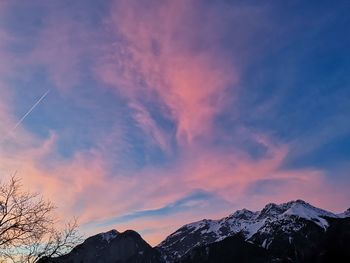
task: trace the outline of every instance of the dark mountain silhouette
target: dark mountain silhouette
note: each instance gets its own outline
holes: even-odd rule
[[[38,263],[80,263],[84,262],[99,263],[137,263],[146,262],[153,263],[160,262],[160,253],[154,249],[146,242],[142,238],[137,232],[130,230],[120,233],[115,230],[111,230],[111,231],[90,237],[81,244],[74,248],[69,254],[56,258],[44,258]]]
[[[177,262],[181,263],[185,263],[202,262],[200,263],[215,262],[227,263],[236,262],[249,262],[251,263],[268,262],[269,258],[269,252],[265,249],[245,241],[243,236],[237,234],[237,235],[230,237],[225,238],[224,240],[199,247],[197,247],[190,251],[185,255]]]

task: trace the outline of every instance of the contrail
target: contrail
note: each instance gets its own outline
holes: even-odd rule
[[[13,127],[8,133],[5,137],[6,138],[17,129],[17,128],[25,119],[38,105],[48,94],[50,91],[51,90],[47,90],[36,102],[22,117]]]

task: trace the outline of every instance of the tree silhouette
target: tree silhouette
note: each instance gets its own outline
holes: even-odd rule
[[[20,262],[35,263],[41,258],[59,256],[68,252],[82,240],[78,233],[78,226],[75,219],[68,223],[61,229],[57,229],[54,225],[58,222],[54,218],[53,213],[56,207],[49,201],[45,201],[39,194],[23,191],[20,179],[13,175],[7,183],[0,183],[0,260],[10,260],[13,262]]]

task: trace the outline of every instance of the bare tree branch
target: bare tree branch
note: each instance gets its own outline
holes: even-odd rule
[[[39,194],[22,191],[21,181],[15,175],[11,177],[8,183],[0,183],[0,261],[5,260],[15,262],[21,262],[34,263],[44,256],[49,258],[62,255],[68,252],[76,245],[81,242],[81,238],[78,233],[78,226],[76,218],[67,224],[62,230],[57,230],[54,225],[56,223],[52,216],[55,207],[52,203],[43,199]]]

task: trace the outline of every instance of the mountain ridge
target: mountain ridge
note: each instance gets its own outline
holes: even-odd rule
[[[316,207],[302,200],[296,200],[280,204],[270,203],[266,205],[262,210],[253,212],[247,209],[242,209],[237,211],[226,217],[217,220],[205,219],[184,225],[180,228],[171,234],[157,246],[167,260],[173,261],[181,257],[194,247],[220,241],[230,236],[240,233],[244,235],[246,241],[251,241],[256,243],[260,242],[257,233],[261,236],[266,236],[258,245],[268,247],[271,237],[268,237],[269,233],[273,232],[275,228],[282,227],[286,233],[295,232],[300,230],[306,222],[311,222],[325,230],[328,226],[328,221],[322,217],[338,218],[338,215]]]
[[[338,253],[344,253],[345,248],[350,249],[350,208],[339,215],[314,206],[302,200],[295,200],[280,204],[270,203],[266,205],[259,211],[251,211],[244,208],[218,220],[204,219],[184,225],[168,236],[156,246],[152,248],[137,232],[130,230],[121,233],[116,230],[112,230],[89,237],[83,243],[61,258],[51,259],[41,262],[51,262],[55,263],[68,262],[99,262],[103,263],[116,262],[141,262],[163,263],[182,262],[217,262],[212,261],[214,257],[230,260],[234,257],[250,260],[245,262],[308,262],[302,261],[313,257],[321,258],[318,249],[327,249],[332,246],[328,244],[328,239],[341,242],[339,247],[344,249]],[[234,250],[229,253],[225,252],[232,244],[236,244],[242,250]],[[345,233],[339,241],[333,232]],[[349,245],[344,245],[342,240],[349,240]],[[265,261],[259,261],[259,257],[265,259]],[[286,261],[278,261],[279,257]],[[94,245],[89,246],[90,240]],[[86,252],[91,250],[95,253]]]

